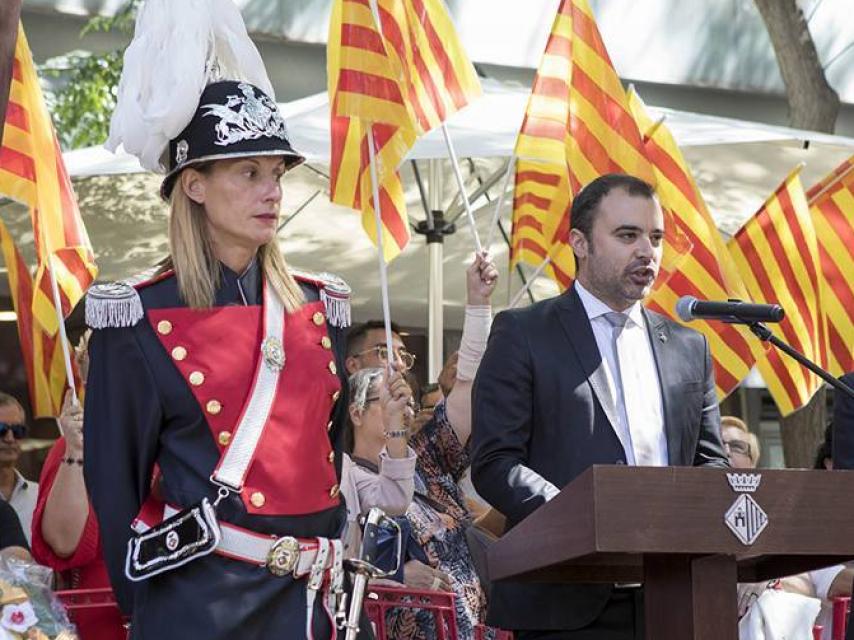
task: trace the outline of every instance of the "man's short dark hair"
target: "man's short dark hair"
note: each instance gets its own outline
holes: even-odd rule
[[[589,238],[593,225],[594,219],[602,199],[615,189],[621,189],[631,196],[653,199],[655,194],[654,188],[642,179],[626,174],[613,173],[601,176],[584,186],[572,202],[570,217],[570,229],[577,229]]]
[[[383,320],[372,319],[358,325],[354,325],[349,331],[347,335],[347,342],[346,355],[349,357],[363,350],[366,338],[369,331],[379,329],[384,331],[385,325]],[[391,321],[391,329],[393,334],[401,335],[401,328],[395,323]]]

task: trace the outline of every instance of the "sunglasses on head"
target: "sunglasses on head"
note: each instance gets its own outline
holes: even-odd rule
[[[26,425],[22,424],[15,424],[0,422],[0,438],[4,438],[8,431],[11,431],[15,439],[22,439],[26,434]]]

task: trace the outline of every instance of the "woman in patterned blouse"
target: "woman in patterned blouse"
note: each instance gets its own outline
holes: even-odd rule
[[[457,380],[449,396],[437,405],[432,419],[411,438],[409,444],[417,456],[414,498],[406,514],[413,537],[425,554],[433,577],[429,584],[425,584],[424,564],[412,559],[404,567],[404,581],[409,588],[432,589],[451,588],[456,595],[458,637],[463,640],[472,638],[474,626],[483,620],[486,608],[486,596],[478,578],[466,539],[466,530],[472,523],[472,517],[458,483],[470,463],[468,444],[471,428],[471,387],[481,358],[485,349],[491,323],[490,297],[496,285],[497,271],[486,253],[476,256],[474,263],[467,270],[467,301],[457,369]],[[405,640],[427,640],[437,637],[432,616],[424,610],[396,609],[388,612],[387,623],[390,638]]]

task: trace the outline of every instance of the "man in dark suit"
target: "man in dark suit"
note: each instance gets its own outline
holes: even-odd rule
[[[835,391],[833,421],[833,439],[832,456],[834,469],[854,469],[854,400],[841,391]],[[850,372],[839,379],[850,387],[854,388],[854,372]]]
[[[720,435],[719,414],[709,348],[704,336],[641,307],[658,273],[663,250],[664,218],[651,186],[635,177],[613,174],[596,179],[581,191],[572,204],[570,241],[577,262],[577,280],[566,293],[523,309],[505,311],[495,318],[486,352],[473,389],[473,481],[478,492],[507,518],[508,527],[513,527],[593,464],[690,465],[728,466]],[[644,637],[639,589],[622,585],[567,585],[499,582],[493,584],[489,605],[488,624],[517,631],[517,639],[631,639]]]

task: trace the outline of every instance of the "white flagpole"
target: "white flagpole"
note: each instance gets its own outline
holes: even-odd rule
[[[52,262],[53,256],[49,254],[46,258],[54,303],[57,312],[58,328],[66,373],[72,401],[72,406],[76,408],[80,405],[76,390],[70,354],[70,347],[66,332],[62,311],[61,302],[58,284],[56,280]],[[56,421],[60,435],[65,436],[60,420],[57,417]]]
[[[474,240],[477,253],[481,253],[483,249],[477,229],[468,196],[466,192],[462,175],[458,160],[445,122],[442,122],[441,126],[456,180],[458,185]]]
[[[508,308],[514,308],[518,305],[522,298],[532,285],[535,280],[541,275],[544,270],[551,262],[551,257],[547,256],[543,261],[531,275],[523,286],[516,294],[510,302]]]
[[[371,123],[367,123],[367,128],[370,174],[371,178],[376,232],[378,247],[378,255],[383,314],[386,338],[387,356],[387,364],[389,368],[394,359],[394,354],[392,342],[391,322],[387,270],[387,266],[384,255],[382,219],[379,192],[378,174],[376,164],[376,152],[374,138]]]
[[[493,216],[491,220],[485,245],[488,249],[492,244],[495,230],[498,224],[502,207],[509,184],[510,178],[514,173],[516,161],[516,156],[512,154],[508,160],[508,164],[501,190],[496,201]]]

